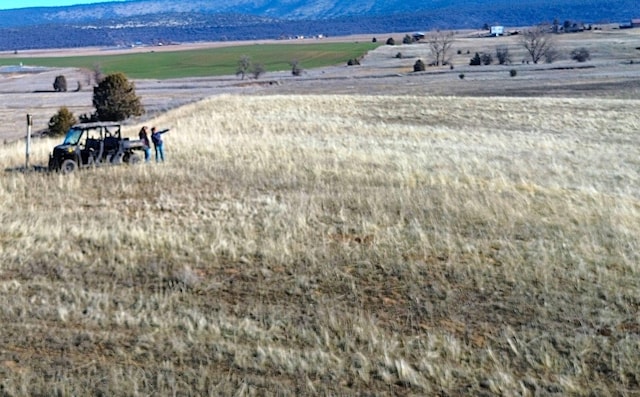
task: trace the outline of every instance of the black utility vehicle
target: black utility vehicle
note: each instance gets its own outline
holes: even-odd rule
[[[141,157],[134,151],[143,149],[143,143],[139,140],[132,140],[121,136],[121,124],[113,122],[96,122],[79,124],[72,126],[66,135],[63,143],[55,147],[49,157],[49,170],[65,173],[71,173],[78,169],[93,166],[112,165],[125,163],[134,164],[141,162]]]

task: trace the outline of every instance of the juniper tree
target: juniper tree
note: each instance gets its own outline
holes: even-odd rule
[[[93,98],[93,104],[96,110],[95,115],[97,120],[102,121],[119,121],[124,120],[132,116],[139,116],[144,113],[144,109],[140,99],[136,94],[134,84],[128,80],[126,76],[122,73],[115,73],[106,76],[94,89]]]

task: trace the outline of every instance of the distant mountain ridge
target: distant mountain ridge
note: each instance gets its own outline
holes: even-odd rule
[[[133,42],[224,40],[274,38],[301,35],[334,35],[441,29],[481,28],[485,24],[501,24],[507,26],[521,26],[550,22],[555,19],[588,23],[625,22],[640,15],[636,0],[556,0],[551,5],[549,0],[434,0],[353,0],[349,2],[333,0],[223,0],[191,0],[186,2],[170,0],[130,0],[126,1],[60,7],[42,7],[0,11],[0,50],[97,45],[126,45]]]

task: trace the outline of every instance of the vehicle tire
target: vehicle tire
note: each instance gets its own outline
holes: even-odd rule
[[[60,169],[60,172],[64,174],[69,174],[74,172],[77,170],[78,166],[77,162],[71,159],[67,159],[62,162]]]
[[[53,158],[54,157],[50,157],[48,163],[48,170],[51,171],[56,171],[57,169],[56,164]]]
[[[126,163],[132,165],[140,164],[142,161],[141,157],[135,154],[130,154],[125,160]]]

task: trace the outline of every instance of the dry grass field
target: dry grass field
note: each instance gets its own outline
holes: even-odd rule
[[[132,138],[142,123],[166,127],[167,163],[92,169],[69,175],[18,171],[24,160],[24,144],[19,141],[0,146],[0,201],[0,396],[72,395],[211,395],[263,396],[338,395],[631,396],[640,394],[640,133],[640,98],[611,88],[630,80],[639,68],[617,60],[579,73],[608,70],[603,76],[570,80],[566,70],[538,72],[523,64],[518,80],[497,80],[507,69],[468,72],[464,81],[456,77],[460,69],[399,77],[374,74],[368,63],[380,55],[379,71],[388,58],[378,53],[365,60],[359,76],[338,77],[338,68],[310,72],[302,79],[270,86],[240,87],[229,77],[207,98],[159,112],[125,127]],[[34,141],[33,160],[44,164],[54,141],[45,138]],[[449,94],[437,91],[455,83],[495,87],[491,97],[465,86]],[[499,94],[499,90],[518,81],[524,95]],[[599,83],[600,91],[571,90],[571,85]],[[535,80],[549,88],[546,96],[534,96]],[[553,89],[553,78],[565,88]]]

